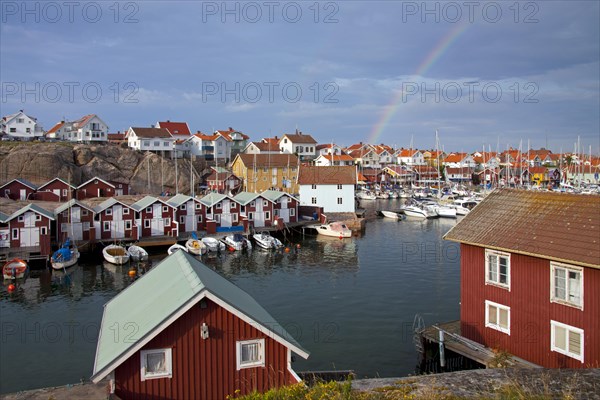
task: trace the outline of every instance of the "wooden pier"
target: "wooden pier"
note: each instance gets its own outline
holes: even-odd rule
[[[484,346],[461,335],[461,328],[460,321],[453,321],[445,323],[433,325],[425,328],[419,333],[422,346],[420,350],[422,357],[421,364],[425,365],[429,362],[428,355],[433,352],[433,359],[439,362],[442,371],[447,370],[458,370],[467,368],[460,368],[460,364],[466,365],[470,363],[457,363],[447,366],[449,357],[446,357],[445,350],[463,357],[469,360],[477,363],[486,368],[495,368],[498,361],[498,354],[492,349]],[[534,364],[516,356],[510,354],[506,354],[506,358],[502,360],[508,367],[523,368],[541,368],[541,366]]]
[[[40,261],[45,262],[49,261],[49,255],[45,255],[41,254],[41,248],[38,246],[29,246],[31,247],[8,248],[0,248],[0,262],[5,262],[14,258],[18,258],[23,260],[27,262],[36,261]]]

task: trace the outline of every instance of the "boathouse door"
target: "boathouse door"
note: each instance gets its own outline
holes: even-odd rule
[[[39,227],[36,227],[35,224],[37,214],[33,212],[26,212],[24,215],[24,227],[20,229],[20,246],[23,247],[35,246],[39,246],[39,237],[40,231]]]
[[[279,214],[280,218],[282,218],[284,222],[289,223],[290,221],[290,212],[288,207],[288,203],[289,199],[287,196],[282,196],[279,200],[280,207]]]
[[[151,221],[151,235],[154,236],[164,235],[164,221],[162,215],[162,205],[159,203],[155,203],[153,206],[153,217]]]
[[[196,230],[194,225],[195,219],[195,208],[194,210],[195,205],[194,201],[189,201],[187,204],[187,214],[185,218],[185,232],[192,232]]]
[[[263,208],[263,200],[259,199],[258,198],[255,202],[254,225],[256,227],[264,227],[265,225],[265,214]]]
[[[27,200],[27,196],[26,191],[25,189],[20,189],[20,200]]]
[[[223,227],[231,227],[232,225],[232,219],[231,208],[230,210],[231,205],[229,200],[224,200],[222,203],[222,207],[221,221],[220,226]]]
[[[119,204],[115,204],[113,207],[113,220],[114,238],[125,238],[125,223],[123,219],[123,207]]]
[[[69,235],[72,235],[73,240],[83,240],[83,226],[81,222],[81,207],[73,207],[71,210],[71,218],[72,232],[68,232]]]

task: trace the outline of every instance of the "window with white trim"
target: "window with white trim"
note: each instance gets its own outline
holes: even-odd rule
[[[289,211],[289,216],[295,216],[295,210],[294,208],[290,208]]]
[[[13,229],[12,230],[12,239],[15,240],[19,238],[19,229],[15,228]]]
[[[132,228],[132,221],[130,220],[126,220],[125,223],[125,230],[131,230]]]
[[[551,302],[555,302],[583,309],[583,276],[584,272],[583,269],[565,264],[555,262],[551,262]]]
[[[316,188],[317,190],[317,185],[316,184],[312,184],[311,187],[311,189],[315,190]]]
[[[221,221],[221,214],[214,214],[214,218],[215,222],[220,223]]]
[[[197,222],[202,223],[202,215],[199,215],[197,221]]]
[[[40,230],[40,235],[47,235],[47,229],[49,228],[45,227],[41,227]]]
[[[232,216],[232,221],[233,223],[237,223],[238,221],[238,214],[236,213],[231,214]]]
[[[312,197],[311,200],[311,204],[317,204],[317,199],[316,197]]]
[[[104,221],[103,224],[103,231],[105,232],[109,232],[110,230],[110,221]]]
[[[143,381],[151,379],[164,378],[172,378],[172,351],[169,347],[165,349],[145,350],[140,351],[141,371],[141,380]]]
[[[560,353],[578,360],[584,363],[584,332],[582,329],[574,327],[555,321],[551,320],[551,350]]]
[[[129,215],[129,208],[125,207],[124,209],[123,207],[123,215]]]
[[[263,202],[263,207],[268,207],[268,202],[269,201],[265,200]]]
[[[67,195],[67,189],[62,189],[62,193],[64,194],[62,194],[65,198]]]
[[[152,207],[147,207],[145,210],[146,213],[152,213]]]
[[[200,203],[196,203],[195,206],[196,210],[200,210],[201,209],[201,205]]]
[[[267,221],[271,219],[271,216],[269,211],[266,211],[265,214],[265,220],[267,220]]]
[[[35,221],[41,221],[41,215],[37,214],[35,214]]]
[[[341,190],[343,188],[342,185],[343,184],[338,184],[337,187],[338,190]]]
[[[166,226],[167,227],[171,225],[171,219],[169,218],[165,218],[164,221],[164,226]]]
[[[24,222],[24,217],[23,215],[19,215],[17,220],[19,221],[17,222]]]
[[[337,197],[337,204],[339,205],[343,204],[343,198],[339,197],[338,199]]]
[[[183,216],[180,216],[179,221],[180,224],[184,224],[185,222],[185,216],[181,215]]]
[[[222,209],[222,205],[220,202],[216,204],[215,208],[218,209]]]
[[[505,333],[510,335],[510,307],[509,307],[496,303],[486,300],[485,303],[485,326]]]
[[[145,219],[144,222],[144,228],[150,228],[151,226],[151,220],[149,219]]]
[[[163,213],[165,213],[169,211],[168,206],[164,205],[162,209]]]
[[[265,367],[265,362],[264,358],[265,352],[264,347],[265,343],[264,339],[257,339],[255,340],[238,341],[236,344],[236,358],[237,370],[255,367]]]
[[[486,284],[491,284],[506,288],[510,291],[510,254],[493,250],[485,250],[485,266],[486,270],[485,279]]]
[[[105,212],[105,215],[109,216],[112,215],[112,208],[107,208]]]
[[[88,210],[84,209],[82,209],[81,214],[83,216],[88,216],[89,212],[88,214]]]
[[[253,212],[248,212],[248,220],[251,221],[253,220]]]

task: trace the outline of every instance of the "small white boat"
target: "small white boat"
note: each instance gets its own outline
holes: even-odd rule
[[[103,252],[104,259],[108,262],[113,264],[120,265],[126,264],[129,260],[129,255],[124,246],[116,245],[117,244],[112,244],[105,247],[102,252]]]
[[[389,194],[386,192],[377,192],[376,195],[376,199],[389,199]]]
[[[132,245],[127,248],[127,253],[128,253],[131,260],[136,261],[143,261],[148,259],[148,255],[147,251],[140,246],[136,245]]]
[[[214,238],[210,237],[203,237],[201,240],[208,250],[212,252],[223,251],[225,250],[225,244],[218,240]]]
[[[253,238],[257,244],[259,246],[266,249],[275,249],[283,247],[283,243],[278,239],[272,236],[267,232],[263,232],[259,233],[253,234]]]
[[[438,216],[437,213],[433,212],[422,207],[417,206],[413,205],[409,205],[402,208],[402,209],[404,213],[407,217],[422,218],[434,218]]]
[[[397,219],[402,219],[402,215],[400,213],[393,211],[382,210],[381,213],[385,218],[394,219],[399,220]]]
[[[167,251],[169,255],[171,255],[176,252],[181,250],[182,251],[188,252],[187,248],[183,246],[176,243],[169,247]]]
[[[252,245],[250,241],[242,235],[238,233],[234,234],[225,236],[223,240],[228,247],[235,249],[233,250],[239,251],[245,249],[252,249]]]
[[[346,225],[339,222],[330,222],[332,223],[324,224],[320,225],[317,229],[318,234],[335,237],[344,238],[349,238],[352,236],[352,232]]]
[[[51,258],[51,265],[54,270],[63,270],[76,264],[80,255],[77,248],[73,244],[72,246],[71,242],[68,238],[61,248],[54,252]]]
[[[389,194],[389,198],[391,199],[395,199],[399,198],[399,194],[395,191],[389,191],[388,194]]]
[[[190,254],[198,255],[202,255],[207,253],[207,246],[200,240],[191,238],[186,241],[185,246],[187,250]]]
[[[361,190],[356,192],[356,197],[360,200],[376,200],[376,195],[369,191]]]

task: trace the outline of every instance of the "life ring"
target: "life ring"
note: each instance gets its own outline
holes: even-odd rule
[[[199,248],[199,244],[198,241],[194,241],[192,247],[196,249]]]

